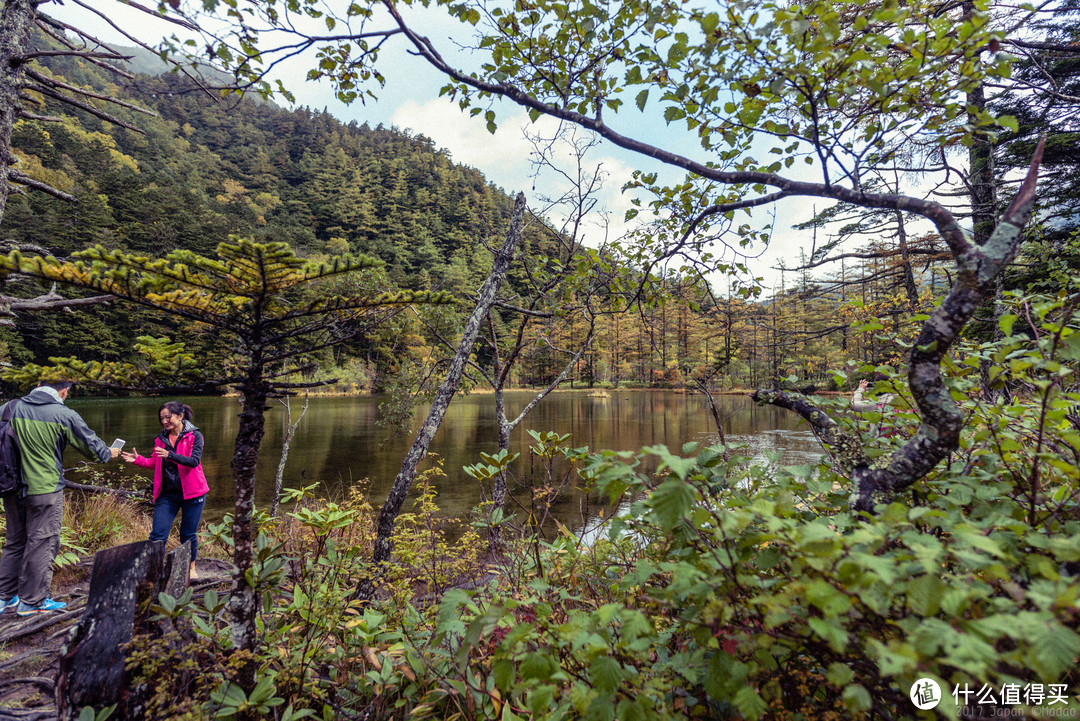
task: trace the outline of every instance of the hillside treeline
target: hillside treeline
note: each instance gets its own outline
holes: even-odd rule
[[[127,87],[119,87],[99,68],[77,59],[55,58],[50,63],[55,80],[103,91],[152,111],[156,116],[110,107],[110,112],[141,131],[137,132],[42,98],[46,114],[63,122],[19,121],[12,139],[24,171],[76,197],[76,203],[33,192],[11,198],[0,230],[0,237],[10,245],[42,248],[60,257],[97,243],[155,257],[183,248],[207,255],[232,234],[264,241],[285,241],[305,256],[351,252],[374,256],[386,263],[380,283],[389,288],[447,288],[462,296],[484,279],[491,260],[483,245],[504,232],[513,201],[474,169],[457,164],[427,138],[383,126],[340,122],[324,111],[286,110],[248,99],[216,99],[181,77],[140,75]],[[15,318],[13,327],[0,329],[3,357],[8,363],[45,362],[49,356],[75,355],[92,360],[114,360],[130,351],[135,335],[174,335],[198,348],[201,329],[161,326],[162,321],[125,307],[100,306],[63,313],[39,313]],[[400,327],[387,331],[388,347],[378,338],[364,338],[345,351],[374,369],[399,354]],[[18,281],[11,281],[4,291],[19,293]]]
[[[141,75],[123,87],[99,68],[79,59],[60,57],[49,60],[55,79],[108,93],[154,112],[150,115],[123,108],[113,113],[140,133],[41,97],[45,112],[61,122],[19,121],[12,139],[24,171],[76,197],[76,204],[35,192],[12,197],[0,228],[0,238],[16,246],[37,246],[61,257],[96,243],[158,257],[180,248],[207,254],[231,235],[286,242],[306,257],[354,252],[375,256],[386,264],[377,282],[388,288],[450,290],[464,302],[434,319],[405,314],[321,358],[310,379],[337,379],[340,390],[383,391],[397,378],[425,379],[444,352],[438,341],[452,335],[472,306],[468,300],[491,268],[490,246],[504,234],[513,199],[422,136],[394,128],[337,120],[326,112],[303,108],[288,110],[248,98],[216,98],[180,75]],[[882,328],[902,333],[948,284],[943,243],[932,234],[913,234],[902,255],[895,247],[895,231],[861,220],[853,226],[869,238],[857,257],[809,270],[828,253],[815,253],[757,299],[728,294],[696,278],[671,273],[649,279],[649,293],[631,294],[596,317],[595,340],[569,375],[571,385],[681,387],[697,377],[725,389],[775,385],[793,375],[801,386],[828,389],[834,382],[827,372],[849,359],[876,364],[898,363],[902,349],[877,335]],[[11,364],[46,363],[51,356],[76,356],[88,360],[118,360],[129,354],[137,335],[166,335],[184,342],[209,363],[218,361],[199,327],[181,325],[112,303],[61,313],[22,314],[0,330],[0,360]],[[562,311],[528,325],[526,346],[511,372],[510,385],[544,385],[556,377],[588,332],[583,300],[570,291]],[[1076,255],[1069,233],[1059,222],[1041,243],[1036,240],[1006,285],[1023,286],[1057,264],[1072,265]],[[524,256],[535,259],[550,251],[551,231],[534,221],[526,232]],[[511,272],[511,293],[526,293],[522,268]],[[627,287],[641,286],[633,269],[615,264]],[[6,281],[5,292],[18,292],[17,281]]]

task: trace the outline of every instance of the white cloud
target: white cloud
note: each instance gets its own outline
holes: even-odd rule
[[[436,98],[422,103],[412,100],[403,101],[392,113],[392,124],[400,129],[407,129],[432,139],[436,146],[449,150],[455,162],[474,167],[482,171],[490,181],[510,192],[527,189],[532,185],[529,176],[529,159],[532,149],[521,130],[529,121],[527,114],[523,113],[498,118],[499,126],[495,134],[489,133],[483,118],[470,116],[447,98]]]
[[[421,103],[411,99],[401,103],[392,114],[392,125],[429,137],[437,147],[447,149],[455,162],[474,167],[481,171],[489,181],[511,193],[523,190],[531,206],[539,209],[542,196],[555,197],[568,189],[568,181],[549,169],[533,178],[535,149],[525,133],[551,138],[558,133],[558,122],[545,116],[533,124],[525,112],[499,116],[497,132],[491,135],[481,117],[471,117],[447,98],[437,98]],[[631,177],[634,169],[614,155],[589,155],[584,160],[589,172],[598,165],[606,176],[597,210],[584,232],[590,246],[618,238],[629,229],[623,219],[631,204],[630,197],[620,190]],[[575,161],[571,147],[556,147],[552,155],[565,172],[573,173]],[[607,217],[607,230],[603,230],[601,214]],[[604,149],[602,145],[592,150],[593,154]]]

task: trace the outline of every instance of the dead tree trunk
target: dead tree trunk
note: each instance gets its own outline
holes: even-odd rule
[[[596,336],[596,317],[590,314],[590,323],[585,339],[576,352],[572,355],[556,378],[532,398],[512,420],[507,416],[504,393],[505,377],[501,377],[497,368],[494,374],[500,381],[495,385],[496,403],[496,414],[499,427],[499,449],[509,451],[513,431],[540,402],[563,383],[592,344]],[[503,470],[495,477],[492,492],[492,511],[504,511],[508,494],[507,470]],[[491,525],[489,539],[489,547],[493,554],[498,551],[500,545],[502,523]]]
[[[714,398],[706,382],[698,378],[694,378],[693,381],[697,388],[706,398],[710,411],[715,423],[719,437],[720,443],[726,444],[726,439],[721,414]]]
[[[994,161],[994,143],[986,133],[977,133],[972,135],[972,141],[968,151],[971,218],[974,242],[978,245],[984,245],[991,236],[995,224],[998,200]],[[1004,312],[1004,278],[999,274],[988,297],[992,304],[990,335],[993,340],[998,340],[1002,337],[999,322]],[[990,375],[990,361],[984,357],[979,364],[983,393],[989,398],[996,398],[1002,393],[993,385]],[[985,112],[987,105],[985,84],[979,83],[967,96],[968,104],[976,113]],[[974,1],[964,0],[963,9],[966,18],[974,14]]]
[[[913,309],[918,308],[919,302],[918,288],[915,283],[907,239],[906,227],[902,211],[895,211],[898,231],[897,237],[901,260],[903,280],[909,305]]]
[[[275,488],[270,511],[270,517],[276,517],[278,513],[282,489],[284,472],[293,438],[309,407],[310,395],[305,393],[305,403],[299,416],[293,422],[291,410],[291,400],[288,396],[282,401],[287,413],[286,427],[281,454],[275,477]]]
[[[395,522],[416,474],[418,464],[426,454],[431,441],[438,430],[459,383],[483,321],[496,299],[497,293],[505,278],[521,240],[526,206],[524,193],[518,193],[504,244],[495,257],[492,270],[480,291],[477,304],[466,324],[463,335],[445,378],[439,388],[428,415],[406,457],[380,512],[377,524],[377,535],[371,570],[359,583],[354,596],[362,600],[370,600],[374,594],[376,581],[382,565],[389,561],[392,550],[392,538]]]
[[[67,643],[61,648],[56,686],[57,718],[63,721],[78,719],[83,708],[89,706],[98,711],[116,703],[119,719],[143,719],[145,688],[133,686],[125,669],[126,647],[136,633],[155,630],[147,625],[148,606],[162,591],[178,598],[188,585],[188,572],[191,553],[189,545],[182,545],[163,559],[163,541],[144,541],[105,549],[95,555],[86,610],[81,620],[71,631]]]

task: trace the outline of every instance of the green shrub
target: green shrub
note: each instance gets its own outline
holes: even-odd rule
[[[586,548],[567,537],[546,549],[545,574],[482,594],[448,593],[441,610],[437,638],[457,662],[440,666],[472,699],[471,707],[536,718],[649,719],[677,716],[729,718],[915,717],[909,693],[916,679],[932,678],[945,690],[939,713],[957,714],[952,689],[1042,685],[1073,694],[1080,679],[1080,578],[1066,572],[1080,565],[1080,426],[1075,371],[1080,355],[1080,322],[1073,299],[1021,297],[1021,312],[1002,320],[1007,335],[1001,342],[964,348],[947,368],[954,397],[972,414],[959,450],[930,476],[869,517],[848,512],[847,481],[829,467],[754,466],[728,449],[685,447],[686,458],[659,446],[634,454],[594,454],[582,472],[610,502],[631,501],[626,512],[612,521],[607,541]],[[880,455],[905,439],[919,419],[914,414],[892,413],[845,420]],[[979,393],[979,358],[989,358],[995,383],[1012,394],[992,401]],[[1008,332],[1020,316],[1030,320],[1024,337]],[[660,461],[657,475],[641,474],[647,455]],[[886,382],[907,397],[903,382],[892,375]],[[848,402],[838,398],[830,407],[839,412]]]
[[[521,535],[504,538],[504,555],[481,566],[478,538],[466,532],[454,543],[423,480],[414,513],[402,517],[395,541],[400,565],[384,571],[378,602],[364,609],[350,599],[372,550],[374,513],[359,495],[336,504],[293,491],[294,510],[280,523],[263,519],[253,580],[264,594],[258,685],[247,695],[232,683],[228,637],[220,619],[228,599],[209,592],[201,605],[163,598],[157,608],[163,619],[190,619],[207,684],[193,685],[180,664],[173,679],[154,677],[156,683],[194,695],[201,710],[219,717],[454,719],[807,719],[919,717],[908,695],[917,679],[934,679],[944,692],[936,714],[958,715],[952,689],[1018,688],[1030,683],[1074,695],[1080,680],[1080,576],[1070,573],[1080,566],[1080,422],[1075,368],[1080,357],[1080,322],[1072,299],[1029,296],[1014,299],[1021,312],[1005,315],[1002,342],[967,345],[947,367],[950,391],[970,415],[959,449],[929,476],[869,515],[850,512],[848,483],[828,465],[782,467],[775,456],[757,464],[734,448],[685,446],[681,455],[657,446],[634,453],[584,453],[557,434],[533,434],[544,460],[545,480],[574,473],[618,510],[600,538],[563,529],[550,541],[527,522]],[[879,455],[902,442],[919,420],[910,413],[852,415],[846,398],[822,402]],[[979,359],[987,359],[1001,396],[982,395]],[[1012,715],[1047,711],[1000,700]],[[488,458],[470,471],[477,479],[497,471]],[[909,405],[903,382],[893,375],[886,382]],[[1015,335],[1021,317],[1029,329]]]

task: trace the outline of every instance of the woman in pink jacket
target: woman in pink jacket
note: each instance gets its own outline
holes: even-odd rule
[[[143,467],[154,468],[152,493],[155,505],[150,540],[166,540],[177,514],[181,512],[180,543],[193,541],[190,571],[191,578],[196,578],[195,568],[198,540],[197,532],[209,488],[201,464],[204,441],[202,434],[192,422],[193,415],[191,407],[175,401],[168,401],[159,408],[159,417],[163,430],[154,440],[154,449],[150,458],[140,456],[134,448],[131,453],[122,453],[123,460]]]

